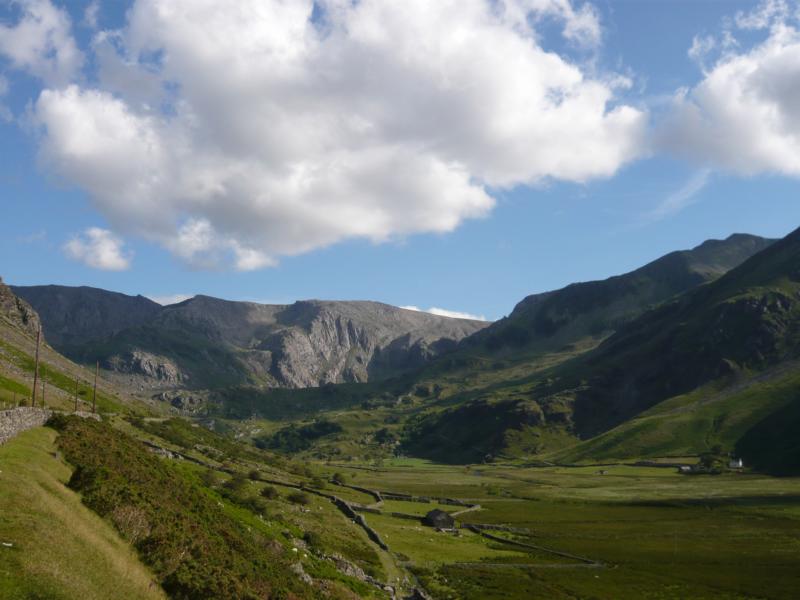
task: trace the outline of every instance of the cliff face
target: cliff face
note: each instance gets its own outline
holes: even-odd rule
[[[13,325],[21,329],[30,335],[35,336],[40,326],[40,322],[39,317],[33,309],[27,302],[15,295],[9,287],[0,279],[0,316]]]
[[[306,301],[289,306],[277,316],[284,326],[262,340],[257,349],[271,353],[270,375],[289,387],[305,387],[332,382],[361,382],[377,379],[420,366],[432,358],[454,347],[457,342],[486,326],[483,322],[447,318],[410,311],[374,302],[334,302]]]
[[[270,305],[222,300],[200,295],[179,304],[162,307],[146,299],[85,288],[43,287],[17,289],[18,293],[28,298],[41,313],[44,329],[53,345],[76,360],[90,361],[99,360],[104,368],[134,378],[140,386],[211,388],[246,383],[296,388],[343,382],[362,382],[395,375],[420,365],[455,346],[457,342],[488,325],[483,322],[448,318],[398,308],[376,302],[303,300],[290,305]]]

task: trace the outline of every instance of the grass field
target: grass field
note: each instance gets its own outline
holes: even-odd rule
[[[26,431],[0,448],[0,544],[0,597],[5,600],[58,599],[106,600],[110,598],[157,599],[165,597],[153,577],[138,560],[135,553],[118,535],[110,525],[82,504],[79,496],[64,486],[72,471],[55,453],[56,431],[44,428]]]
[[[670,468],[625,465],[540,467],[512,464],[453,466],[412,459],[389,459],[379,467],[371,463],[298,463],[249,448],[219,459],[246,476],[255,466],[263,476],[308,486],[303,503],[291,499],[298,490],[245,477],[234,491],[232,476],[187,462],[164,459],[164,474],[204,495],[189,504],[219,507],[221,521],[278,543],[300,561],[308,573],[346,594],[346,588],[360,597],[380,596],[376,589],[340,574],[325,557],[341,556],[379,580],[409,589],[419,583],[436,599],[461,600],[553,598],[640,599],[726,598],[731,599],[795,599],[800,585],[800,478],[779,478],[753,473],[685,476]],[[55,456],[54,431],[42,428],[23,434],[0,449],[0,542],[13,543],[12,549],[0,546],[0,598],[103,598],[109,582],[130,587],[124,598],[161,597],[148,587],[153,578],[109,526],[80,504],[80,498],[63,486],[71,470]],[[512,527],[514,531],[486,530],[492,539],[463,527],[442,533],[415,520],[391,516],[391,511],[420,515],[438,507],[452,513],[464,509],[455,505],[384,500],[381,514],[363,514],[389,547],[388,553],[369,540],[365,532],[315,491],[329,493],[367,505],[375,500],[368,494],[321,481],[335,473],[351,485],[422,496],[454,498],[480,504],[481,508],[455,517],[461,526],[478,524]],[[200,441],[226,456],[228,442],[194,426],[166,422],[147,428],[147,436],[185,450]],[[117,419],[117,426],[134,435],[145,434],[130,421]],[[88,575],[71,576],[76,564],[93,566]],[[132,445],[115,469],[130,468]],[[159,471],[152,459],[141,456],[135,460]],[[273,494],[261,494],[266,487],[275,487]],[[279,468],[269,460],[283,460]],[[166,438],[153,437],[156,430]]]
[[[660,598],[796,598],[800,585],[800,479],[748,474],[728,474],[716,476],[684,476],[668,468],[621,466],[604,467],[606,474],[598,475],[599,467],[559,468],[524,468],[511,465],[497,466],[449,467],[416,461],[401,461],[378,469],[336,468],[359,485],[420,495],[446,496],[479,501],[483,510],[462,514],[459,521],[527,528],[531,533],[496,533],[500,537],[577,555],[603,564],[597,568],[548,554],[481,538],[463,530],[460,537],[423,527],[416,522],[383,515],[365,516],[436,598]],[[429,505],[391,501],[389,509],[416,513]]]

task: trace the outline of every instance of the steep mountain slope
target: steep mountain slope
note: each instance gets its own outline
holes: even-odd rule
[[[29,402],[32,390],[35,360],[36,336],[41,318],[26,301],[18,297],[0,280],[0,403]],[[43,335],[40,348],[39,386],[43,385],[46,404],[51,407],[70,409],[74,407],[74,399],[77,377],[80,408],[86,408],[91,401],[94,373],[70,361],[51,347]],[[143,409],[145,408],[101,378],[98,383],[97,410],[110,411]],[[42,388],[37,389],[37,401],[42,402]]]
[[[408,429],[407,451],[446,460],[476,460],[485,454],[524,455],[548,453],[557,460],[596,460],[700,453],[718,444],[727,450],[748,451],[747,458],[762,444],[752,442],[771,431],[774,448],[793,448],[784,435],[787,430],[775,416],[786,410],[786,418],[797,420],[796,398],[800,390],[797,361],[800,357],[800,229],[753,256],[712,283],[698,287],[624,325],[595,350],[550,369],[540,375],[497,383],[473,400],[422,417]],[[768,456],[760,452],[761,466],[800,464],[800,457],[788,457],[779,453]],[[569,437],[590,440],[567,450],[557,449],[569,445]],[[480,414],[479,425],[468,426],[470,413]]]
[[[724,240],[709,240],[691,250],[672,252],[634,271],[604,280],[573,284],[559,290],[529,296],[518,303],[510,315],[469,339],[465,344],[494,352],[516,353],[521,349],[532,349],[538,351],[552,351],[586,337],[599,337],[607,335],[654,306],[699,285],[715,279],[773,243],[774,240],[743,234],[734,234]]]
[[[78,361],[100,360],[103,368],[126,375],[138,384],[171,387],[215,388],[244,383],[297,388],[315,386],[334,382],[363,381],[388,377],[423,365],[433,357],[454,348],[457,342],[488,325],[484,322],[455,319],[401,309],[376,302],[299,301],[291,305],[266,305],[200,296],[163,308],[141,297],[134,298],[98,290],[49,286],[42,288],[15,288],[40,311],[46,335],[56,335],[53,344]]]
[[[68,353],[70,348],[79,347],[88,341],[105,338],[126,328],[143,324],[156,316],[162,310],[160,305],[142,296],[130,296],[89,287],[67,287],[52,285],[41,286],[11,287],[12,291],[32,305],[41,316],[47,337],[51,344],[63,352]]]
[[[649,313],[625,327],[599,347],[584,363],[581,378],[588,381],[588,388],[579,394],[575,407],[575,421],[579,432],[586,434],[602,431],[666,399],[692,390],[713,380],[744,377],[800,356],[800,230],[797,230],[715,281]]]

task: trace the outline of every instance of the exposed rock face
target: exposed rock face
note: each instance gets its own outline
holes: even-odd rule
[[[15,295],[9,287],[3,283],[2,278],[0,278],[0,317],[3,317],[13,325],[23,330],[33,336],[35,336],[40,326],[40,320],[37,314],[27,302]]]
[[[123,373],[141,375],[171,385],[178,385],[187,380],[187,376],[183,374],[173,361],[166,357],[152,354],[138,350],[120,355],[112,355],[102,364],[103,368]]]
[[[199,412],[204,406],[206,399],[200,395],[177,391],[171,392],[162,392],[153,396],[153,400],[169,403],[175,409],[183,413],[195,414]]]
[[[290,305],[266,305],[200,296],[164,308],[140,297],[135,298],[98,290],[47,286],[39,288],[16,288],[40,309],[46,334],[53,330],[53,345],[75,360],[100,360],[103,368],[140,377],[157,386],[210,388],[247,383],[296,388],[343,382],[360,382],[392,376],[418,366],[456,346],[458,341],[487,326],[484,322],[450,318],[406,310],[376,302],[303,300]]]

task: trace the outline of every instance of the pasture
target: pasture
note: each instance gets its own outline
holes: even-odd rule
[[[388,500],[381,515],[366,514],[367,522],[381,534],[395,555],[436,597],[443,598],[688,598],[796,598],[800,587],[800,479],[741,473],[683,476],[671,468],[620,466],[539,468],[502,465],[445,466],[421,461],[388,461],[381,468],[338,465],[334,468],[354,485],[420,496],[459,498],[480,504],[482,509],[457,516],[459,524],[492,524],[529,530],[512,533],[492,531],[493,536],[542,548],[538,550],[487,538],[462,528],[456,533],[438,532],[415,521],[389,516],[389,511],[423,514],[436,506],[454,513],[462,508]],[[549,550],[585,558],[584,562],[553,554]]]

